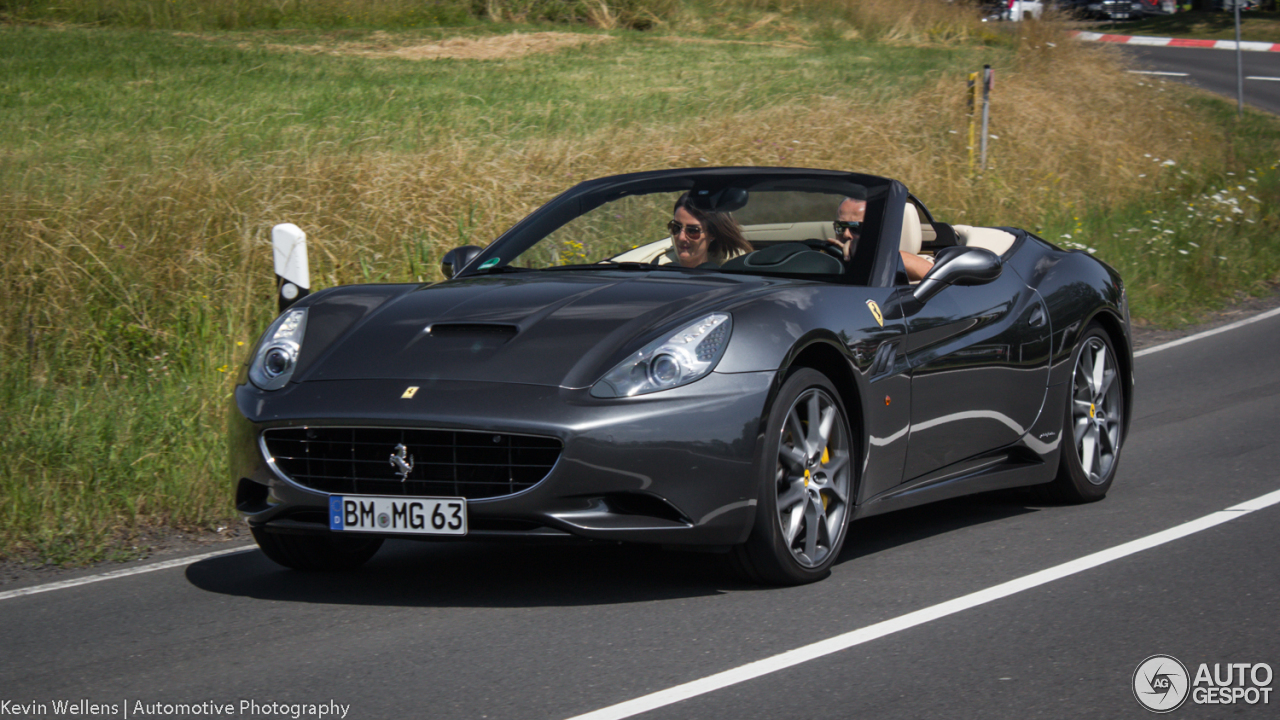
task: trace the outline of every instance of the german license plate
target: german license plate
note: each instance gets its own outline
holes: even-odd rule
[[[331,531],[439,535],[466,535],[468,530],[465,498],[362,496],[329,496],[329,522]]]

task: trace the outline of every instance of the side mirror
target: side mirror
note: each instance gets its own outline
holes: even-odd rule
[[[463,269],[482,252],[482,248],[472,245],[466,245],[451,250],[444,255],[441,262],[441,270],[446,279],[450,279]]]
[[[948,250],[916,287],[911,295],[922,304],[945,288],[952,285],[969,286],[989,283],[1000,277],[1002,266],[999,256],[989,250],[974,247]]]
[[[274,226],[272,230],[272,241],[274,266],[276,277],[278,306],[280,313],[310,293],[309,270],[306,241],[306,234],[294,224],[285,223]]]

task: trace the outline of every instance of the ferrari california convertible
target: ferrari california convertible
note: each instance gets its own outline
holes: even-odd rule
[[[264,554],[281,565],[302,570],[350,569],[366,562],[386,539],[634,542],[724,552],[747,577],[766,584],[798,584],[822,579],[838,559],[853,520],[965,494],[1028,486],[1059,502],[1098,501],[1113,483],[1130,415],[1133,365],[1126,294],[1117,271],[1085,252],[1060,248],[1022,229],[939,223],[899,181],[849,172],[775,168],[700,168],[619,175],[580,183],[536,210],[486,247],[463,246],[442,257],[443,283],[339,286],[309,293],[282,279],[281,312],[249,354],[235,387],[229,434],[236,503]]]

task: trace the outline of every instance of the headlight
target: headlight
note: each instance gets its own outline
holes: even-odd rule
[[[670,336],[650,343],[606,374],[591,390],[591,396],[603,398],[626,397],[666,390],[694,382],[711,372],[725,352],[731,334],[732,322],[730,314],[716,313],[702,318]]]
[[[248,375],[253,384],[264,390],[275,390],[285,386],[290,379],[295,368],[305,332],[307,313],[305,308],[290,310],[275,320],[265,333],[250,364]]]

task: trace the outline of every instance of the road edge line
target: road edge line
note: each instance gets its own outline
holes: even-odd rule
[[[1254,316],[1166,343],[1143,349],[1134,353],[1134,359],[1188,343],[1264,320],[1280,314],[1280,306]]]
[[[1217,526],[1280,502],[1280,489],[1228,508],[1128,542],[963,596],[767,658],[647,695],[573,717],[568,720],[622,720],[766,675],[862,644],[870,641],[1037,587]]]
[[[111,579],[141,574],[193,564],[200,561],[257,549],[256,544],[221,550],[117,570],[62,581],[58,581],[0,592],[0,601],[18,597],[27,596],[94,583]]]

